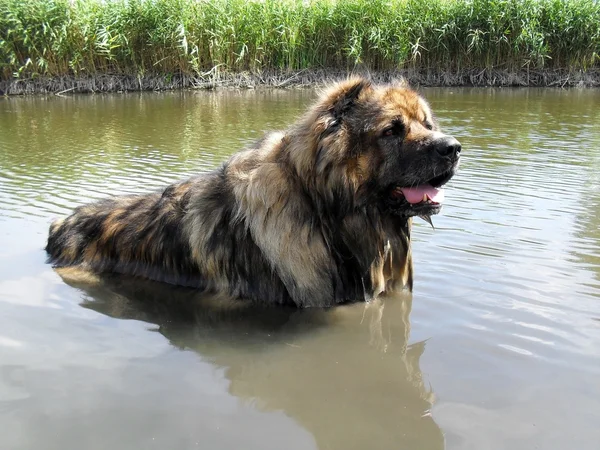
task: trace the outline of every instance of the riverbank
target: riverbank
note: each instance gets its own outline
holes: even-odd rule
[[[225,87],[282,86],[313,84],[354,72],[368,70],[377,77],[404,76],[414,84],[448,86],[600,86],[600,3],[593,0],[432,0],[426,3],[413,0],[307,0],[303,1],[287,0],[1,0],[0,5],[0,91],[8,94],[127,91]]]
[[[10,80],[0,80],[0,95],[12,95],[94,93],[179,90],[184,89],[254,88],[263,87],[279,88],[306,87],[323,84],[329,81],[345,77],[353,73],[336,70],[304,70],[291,73],[275,72],[259,74],[224,74],[217,77],[201,77],[190,75],[158,75],[141,77],[122,75],[99,75],[91,77],[82,77],[66,76],[62,77]],[[459,74],[402,70],[391,72],[368,72],[369,76],[376,81],[383,81],[401,77],[406,79],[414,86],[448,86],[509,87],[551,87],[570,88],[600,87],[600,69],[584,71],[552,70],[524,71],[517,73],[495,70],[488,71],[484,69],[465,72]]]

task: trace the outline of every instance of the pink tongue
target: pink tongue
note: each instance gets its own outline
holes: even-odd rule
[[[427,198],[433,202],[442,203],[444,199],[444,190],[435,188],[429,184],[426,184],[415,187],[407,188],[401,188],[401,192],[409,203],[414,204],[422,202],[425,195],[427,196]]]

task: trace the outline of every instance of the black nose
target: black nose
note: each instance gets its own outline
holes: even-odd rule
[[[461,143],[454,138],[450,136],[445,136],[445,137],[435,140],[432,144],[434,150],[437,154],[441,156],[446,157],[458,156],[461,151]]]

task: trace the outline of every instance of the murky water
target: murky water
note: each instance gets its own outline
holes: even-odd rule
[[[227,92],[0,99],[0,449],[329,449],[600,449],[600,90],[437,90],[425,91],[445,128],[461,140],[464,150],[462,171],[449,187],[443,215],[434,218],[436,231],[419,222],[414,233],[416,276],[414,293],[326,311],[255,310],[217,311],[192,292],[159,284],[113,279],[100,286],[69,286],[45,262],[43,247],[50,220],[93,198],[152,189],[211,167],[266,130],[286,126],[315,97],[312,91]]]

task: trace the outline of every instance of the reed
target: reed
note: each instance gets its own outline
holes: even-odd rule
[[[7,80],[71,77],[124,76],[142,79],[159,76],[168,81],[170,77],[215,80],[233,74],[332,69],[343,71],[360,67],[375,71],[407,70],[456,74],[501,71],[505,73],[542,70],[579,71],[600,68],[600,2],[593,0],[366,0],[39,0],[0,0],[0,79]]]

